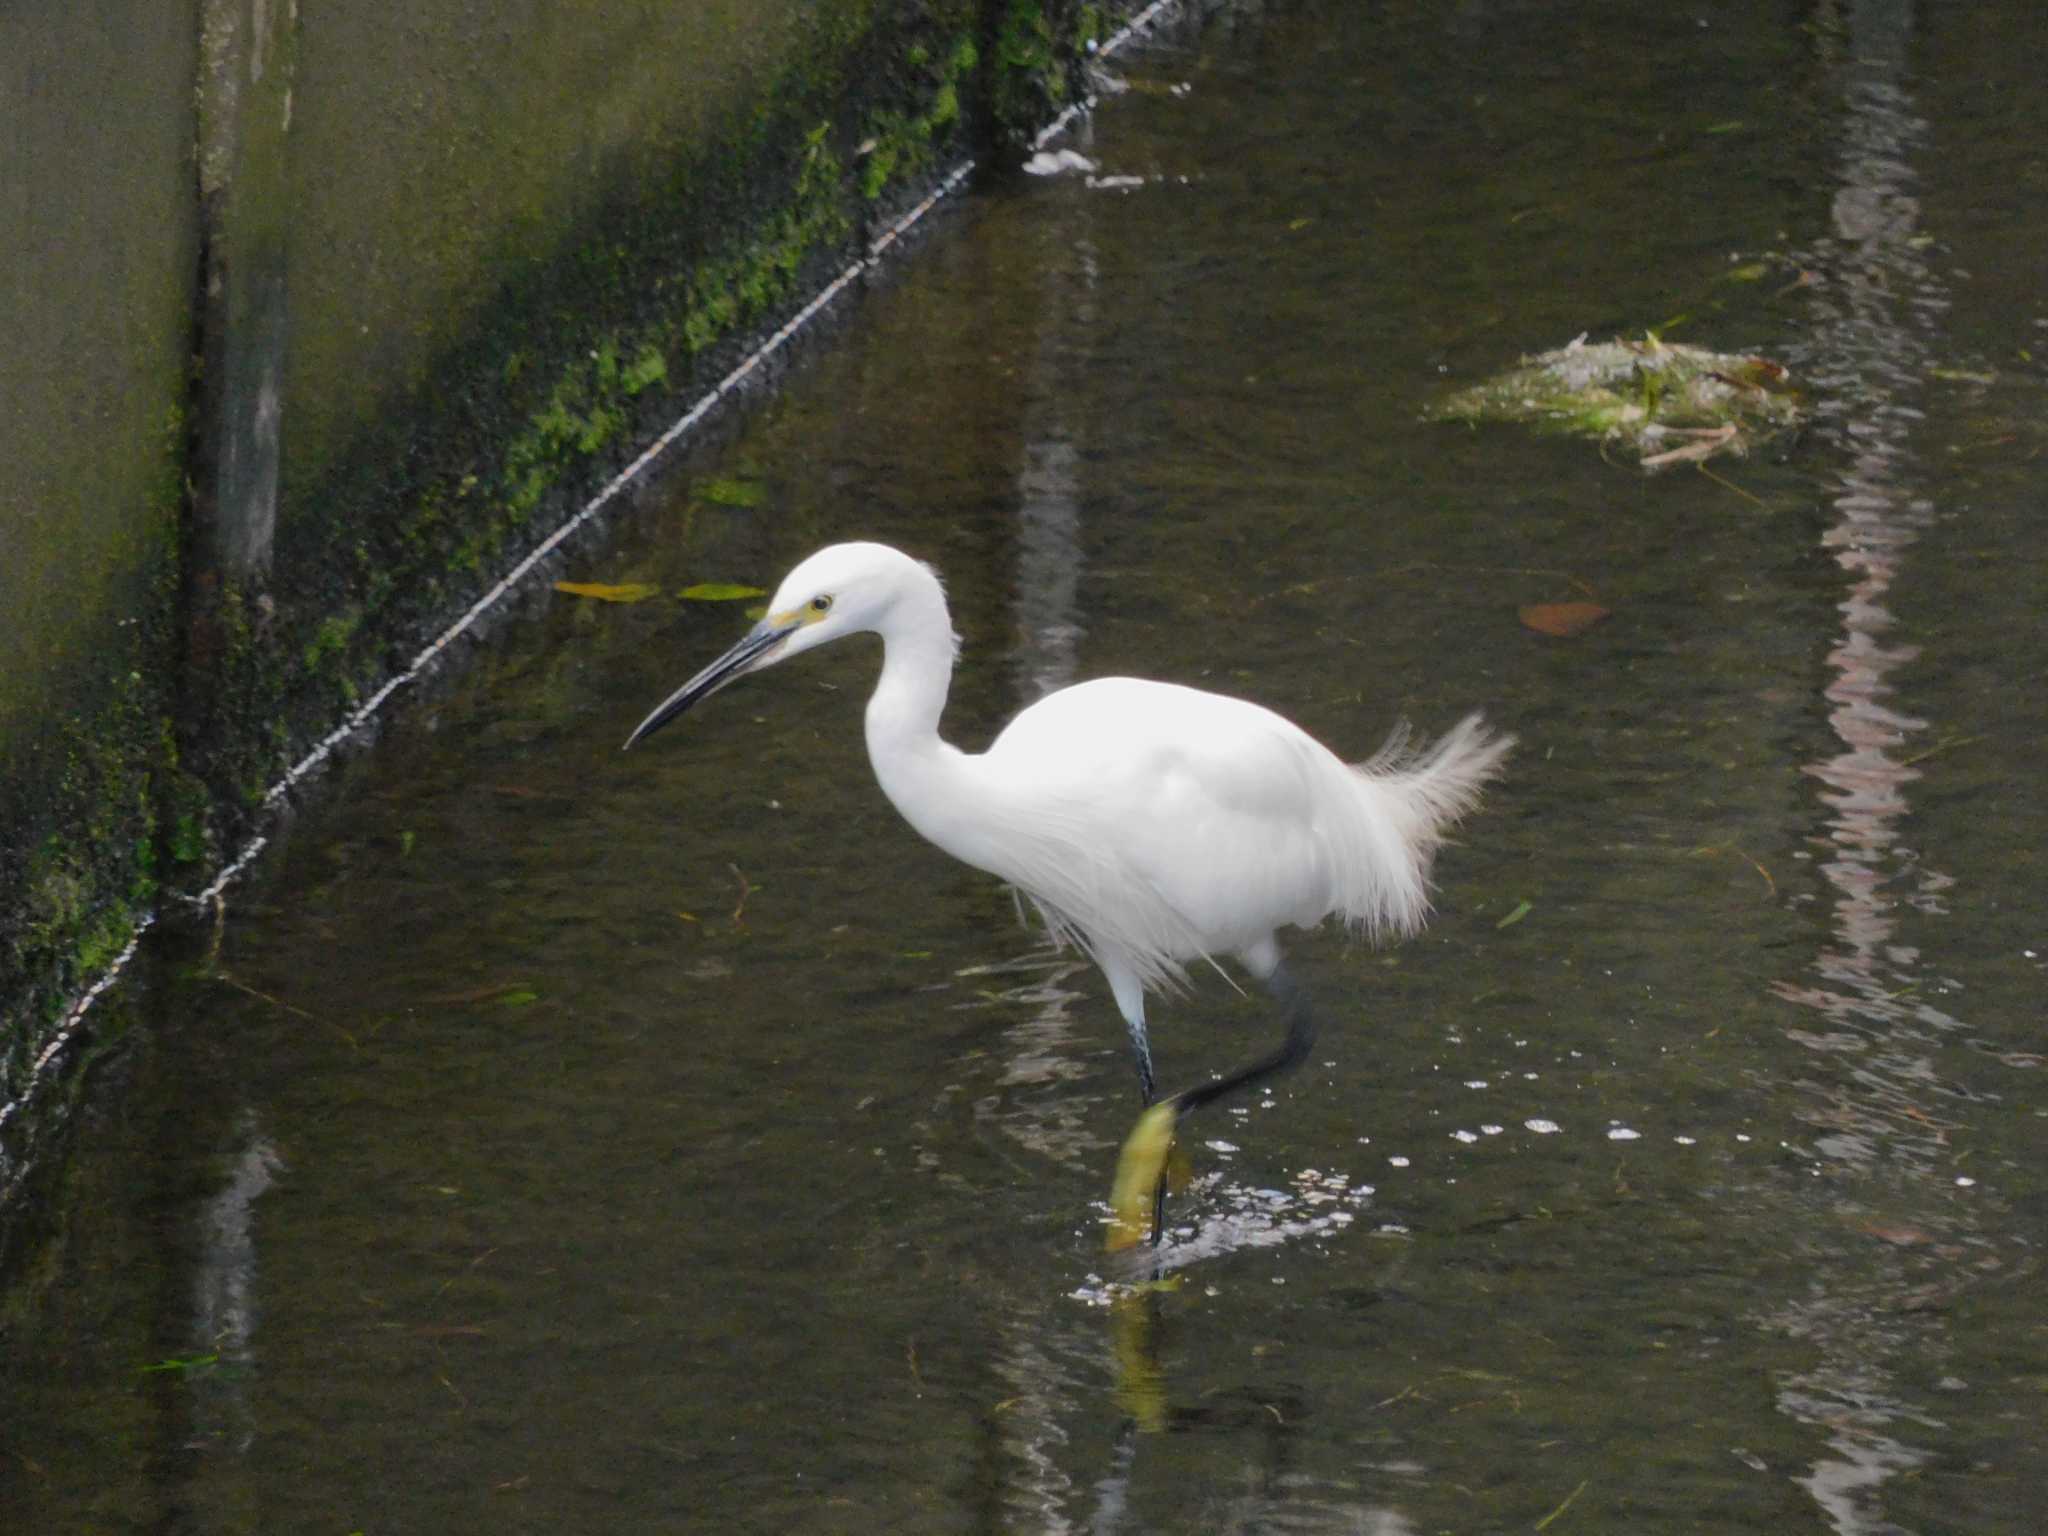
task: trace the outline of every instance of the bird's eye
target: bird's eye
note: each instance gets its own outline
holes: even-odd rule
[[[829,611],[833,604],[833,597],[829,594],[820,594],[812,599],[808,606],[813,613],[821,615]]]

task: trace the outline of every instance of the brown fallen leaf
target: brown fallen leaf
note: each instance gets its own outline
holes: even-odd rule
[[[658,585],[642,583],[607,584],[558,581],[554,583],[554,589],[565,594],[611,602],[628,603],[639,602],[658,595],[661,589]]]
[[[1521,623],[1532,630],[1558,638],[1568,638],[1578,635],[1609,616],[1610,610],[1598,604],[1581,601],[1523,605],[1517,610]]]

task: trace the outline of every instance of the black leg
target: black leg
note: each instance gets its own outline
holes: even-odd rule
[[[1157,1099],[1156,1080],[1148,1043],[1138,1041],[1136,1052],[1142,1102],[1141,1108],[1149,1110]],[[1167,1185],[1165,1166],[1163,1166],[1153,1194],[1151,1245],[1156,1249],[1162,1241]]]
[[[1154,1188],[1150,1244],[1156,1251],[1163,1242],[1164,1214],[1168,1190],[1168,1172],[1173,1160],[1173,1149],[1169,1146],[1166,1162],[1162,1164],[1159,1176]]]
[[[1316,1037],[1316,1026],[1305,992],[1281,964],[1263,982],[1282,1008],[1287,1033],[1279,1048],[1224,1076],[1182,1091],[1147,1107],[1120,1158],[1114,1202],[1120,1221],[1112,1236],[1112,1248],[1136,1241],[1135,1225],[1145,1182],[1150,1181],[1152,1198],[1152,1246],[1157,1247],[1162,1240],[1167,1166],[1178,1121],[1194,1110],[1250,1088],[1299,1065],[1308,1056]]]
[[[1182,1116],[1225,1097],[1243,1091],[1299,1065],[1307,1057],[1316,1037],[1316,1025],[1304,990],[1281,963],[1264,981],[1266,988],[1281,1005],[1288,1032],[1279,1048],[1223,1077],[1181,1092],[1175,1098]]]

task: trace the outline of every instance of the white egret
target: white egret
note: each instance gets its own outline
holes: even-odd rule
[[[883,642],[882,672],[864,713],[867,748],[880,787],[906,820],[937,847],[1012,884],[1033,901],[1057,940],[1079,944],[1099,966],[1131,1033],[1146,1110],[1119,1159],[1111,1247],[1127,1246],[1143,1233],[1148,1193],[1155,1244],[1163,1205],[1163,1172],[1178,1117],[1302,1062],[1316,1033],[1305,995],[1283,966],[1276,932],[1284,926],[1313,927],[1332,915],[1373,938],[1413,933],[1426,917],[1430,860],[1452,824],[1471,808],[1513,744],[1469,716],[1429,749],[1409,745],[1399,730],[1370,761],[1348,765],[1292,722],[1254,703],[1162,682],[1110,677],[1066,687],[1028,706],[978,755],[951,746],[938,733],[958,647],[939,577],[930,567],[884,544],[851,542],[822,549],[795,567],[749,634],[656,707],[625,742],[631,746],[734,680],[846,635],[874,632]],[[1229,1074],[1158,1100],[1145,1019],[1145,996],[1183,985],[1188,963],[1234,956],[1282,1005],[1287,1037],[1275,1051]]]

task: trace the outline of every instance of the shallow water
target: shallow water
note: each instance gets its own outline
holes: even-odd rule
[[[1382,954],[1326,933],[1291,946],[1325,1022],[1313,1069],[1188,1129],[1197,1181],[1174,1205],[1173,1290],[1132,1297],[1104,1284],[1100,1201],[1136,1096],[1122,1031],[1098,977],[1016,925],[1006,892],[916,841],[871,784],[858,727],[873,651],[850,645],[749,682],[626,757],[617,745],[646,709],[745,625],[731,606],[548,600],[362,757],[230,903],[219,930],[165,943],[115,1002],[140,1028],[73,1178],[46,1297],[0,1389],[0,1490],[24,1531],[558,1530],[2021,1531],[2047,1492],[2043,1006],[2041,499],[2043,75],[2005,42],[2021,8],[1833,7],[1247,6],[1140,53],[1080,147],[1134,188],[1026,180],[978,192],[736,442],[565,576],[594,581],[772,581],[810,547],[846,535],[897,541],[943,568],[966,649],[947,728],[975,747],[1047,686],[1127,670],[1252,694],[1358,756],[1402,716],[1430,731],[1479,706],[1522,738],[1509,778],[1439,864],[1439,912],[1426,937]],[[1420,420],[1428,397],[1541,346],[1642,327],[1782,357],[1816,391],[1813,429],[1768,456],[1647,478],[1586,446]],[[1154,1015],[1166,1084],[1240,1059],[1272,1022],[1214,979]],[[1518,605],[1595,596],[1613,617],[1571,641],[1525,630]]]

